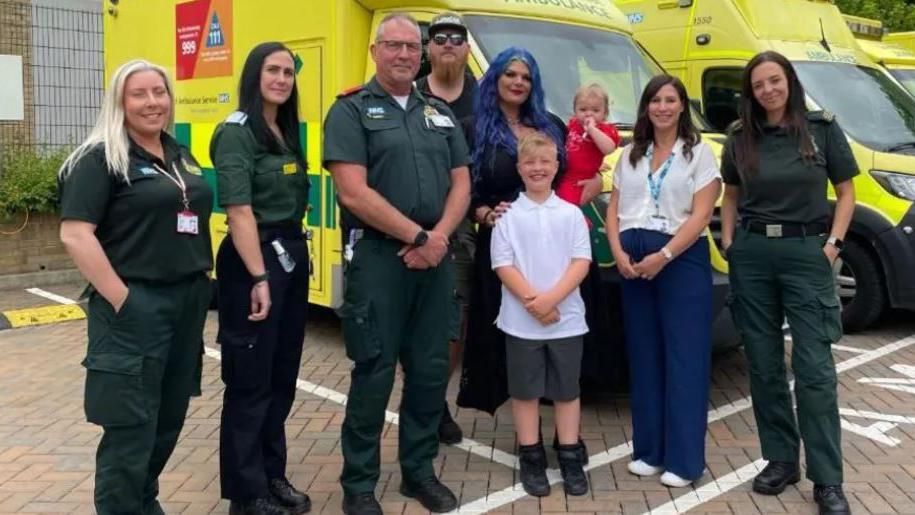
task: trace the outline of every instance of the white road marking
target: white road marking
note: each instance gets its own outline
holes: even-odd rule
[[[517,457],[474,440],[465,437],[460,444],[451,446],[493,461],[513,469],[518,467]],[[297,388],[304,392],[330,401],[345,406],[347,402],[347,396],[334,390],[297,378]],[[385,410],[385,420],[389,423],[399,426],[399,415],[389,410]],[[221,360],[221,351],[209,347],[205,347],[206,354],[213,359]]]
[[[683,513],[715,498],[752,479],[767,464],[765,460],[759,459],[718,479],[694,488],[689,492],[642,515],[664,513]],[[485,513],[527,496],[520,483],[512,486],[460,507],[452,513]],[[895,342],[863,353],[853,358],[841,362],[836,365],[837,374],[860,366],[915,344],[915,334]],[[456,447],[514,469],[518,467],[517,457],[464,437],[463,443]],[[589,464],[584,468],[589,471],[609,464],[630,455],[632,451],[631,442],[627,442],[589,457]],[[299,379],[296,386],[304,391],[342,405],[346,404],[347,397],[339,392]],[[911,417],[845,409],[840,409],[840,415],[875,419],[891,423],[915,423],[915,417]],[[752,407],[751,399],[746,397],[730,404],[711,410],[708,415],[708,423],[713,422]],[[70,299],[34,288],[26,291],[55,300],[63,304],[76,304]],[[915,367],[894,364],[893,369],[910,377],[915,376]],[[547,473],[550,484],[554,485],[563,481],[557,469],[549,469]],[[400,416],[386,409],[386,420],[393,424],[398,424]],[[221,352],[206,346],[206,355],[221,361]],[[789,389],[794,390],[794,379],[789,384]],[[863,379],[858,382],[868,382]]]
[[[868,350],[855,347],[847,346],[843,345],[833,344],[832,349],[851,353],[862,354],[868,352]]]
[[[70,305],[77,304],[77,301],[43,290],[39,288],[29,288],[24,291],[32,294],[43,297],[47,299],[52,300],[61,304]]]
[[[691,508],[715,498],[738,486],[747,480],[752,479],[752,475],[747,477],[751,470],[756,470],[760,468],[760,463],[764,464],[765,460],[757,460],[714,482],[718,485],[703,492],[701,502],[693,504],[699,490],[705,485],[695,488],[690,492],[679,497],[645,514],[662,513],[654,510],[668,510],[667,513],[683,513],[682,507],[687,506]],[[836,373],[841,373],[881,358],[887,355],[915,344],[915,334],[894,342],[872,350],[836,364]],[[745,409],[751,405],[749,398],[741,399],[738,403],[746,405]],[[732,414],[742,410],[725,410],[726,413]],[[792,380],[789,387],[794,390],[794,381]],[[713,421],[710,411],[709,423]],[[720,487],[724,481],[725,487]],[[885,422],[894,422],[892,419]],[[742,476],[744,480],[739,480]],[[734,481],[735,477],[739,481]]]

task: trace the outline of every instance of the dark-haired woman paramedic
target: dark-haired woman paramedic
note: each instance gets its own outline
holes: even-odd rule
[[[230,515],[300,513],[310,510],[310,498],[294,488],[287,479],[285,421],[293,403],[304,338],[309,283],[309,258],[301,224],[307,203],[308,181],[299,132],[294,60],[291,52],[279,43],[264,43],[251,50],[242,72],[239,109],[215,130],[209,151],[218,175],[218,203],[225,208],[230,232],[219,248],[216,265],[218,283],[219,329],[218,339],[222,350],[222,379],[225,385],[220,437],[220,469],[222,496],[231,501]]]

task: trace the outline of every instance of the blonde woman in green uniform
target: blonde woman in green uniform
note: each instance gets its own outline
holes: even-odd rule
[[[814,483],[814,498],[821,514],[850,514],[841,485],[843,477],[835,366],[830,347],[842,334],[840,311],[832,268],[841,248],[855,205],[852,178],[859,172],[846,138],[830,112],[806,110],[805,93],[790,62],[776,52],[763,52],[750,61],[744,73],[740,120],[730,129],[722,160],[722,175],[726,185],[722,207],[722,245],[729,259],[733,317],[741,336],[750,366],[751,391],[763,456],[769,463],[753,482],[754,492],[775,496],[799,479],[799,440],[804,440],[808,478]],[[792,336],[791,362],[795,379],[796,419],[785,371],[783,322],[787,318]],[[837,198],[834,214],[826,198],[827,181],[833,185]]]
[[[88,306],[88,350],[86,358],[85,411],[88,420],[104,429],[96,456],[94,504],[99,515],[136,513],[163,514],[158,501],[158,477],[174,449],[185,419],[190,396],[199,391],[203,330],[211,294],[207,273],[212,266],[208,226],[213,195],[192,155],[165,131],[172,124],[173,92],[164,68],[138,59],[122,65],[114,73],[96,125],[89,137],[67,158],[60,171],[61,228],[60,237],[81,273],[90,282]]]
[[[220,479],[223,498],[230,499],[230,515],[301,513],[310,511],[310,498],[292,486],[286,476],[286,438],[284,427],[294,399],[304,337],[308,298],[310,263],[302,226],[308,195],[306,165],[299,137],[298,99],[293,54],[280,43],[262,43],[250,52],[243,68],[239,88],[239,109],[215,130],[209,151],[217,172],[218,202],[227,212],[229,234],[218,250],[216,265],[218,284],[219,332],[217,337],[222,349],[222,379],[225,384],[220,441]]]

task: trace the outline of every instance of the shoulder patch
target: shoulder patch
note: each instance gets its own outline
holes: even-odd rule
[[[348,89],[344,90],[337,95],[337,98],[342,98],[350,96],[363,90],[365,85],[359,85]]]
[[[248,118],[247,114],[243,112],[239,111],[235,111],[228,116],[225,123],[241,125],[245,125]]]
[[[741,131],[743,127],[742,126],[742,121],[739,119],[737,119],[727,126],[726,131],[728,133],[732,133]]]
[[[835,114],[827,110],[822,110],[820,111],[808,111],[806,114],[807,119],[810,121],[818,121],[828,123],[832,123],[835,119]]]

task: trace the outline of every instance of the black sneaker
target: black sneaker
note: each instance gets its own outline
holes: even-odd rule
[[[799,465],[794,462],[785,462],[771,461],[767,465],[754,479],[752,487],[755,492],[766,495],[777,495],[783,492],[788,485],[798,483],[800,479],[800,472]]]
[[[230,502],[229,515],[289,515],[290,513],[286,508],[278,504],[272,498],[259,498],[253,500],[244,502],[234,501]]]
[[[818,506],[820,515],[851,515],[850,507],[842,489],[842,485],[832,485],[826,486],[814,485],[814,499]]]
[[[537,497],[549,496],[551,489],[546,473],[547,460],[545,451],[541,443],[527,446],[519,446],[520,479],[524,490],[530,495]]]
[[[564,481],[564,490],[567,495],[578,496],[585,495],[588,491],[588,480],[583,468],[583,463],[581,459],[580,443],[572,445],[559,445],[557,454],[560,467],[560,471]]]
[[[463,438],[462,430],[461,429],[451,416],[449,408],[446,401],[438,429],[438,434],[440,443],[451,445],[459,444]]]
[[[354,495],[344,495],[342,503],[342,510],[345,515],[384,515],[381,507],[373,493],[362,493]]]
[[[285,507],[294,515],[300,515],[309,512],[311,508],[311,502],[308,495],[295,489],[286,478],[276,478],[268,481],[268,489],[278,503]]]
[[[443,484],[434,476],[433,476],[415,483],[410,483],[403,481],[400,486],[400,493],[406,497],[413,498],[420,502],[426,509],[434,513],[444,513],[452,511],[457,508],[458,504],[455,495]]]

